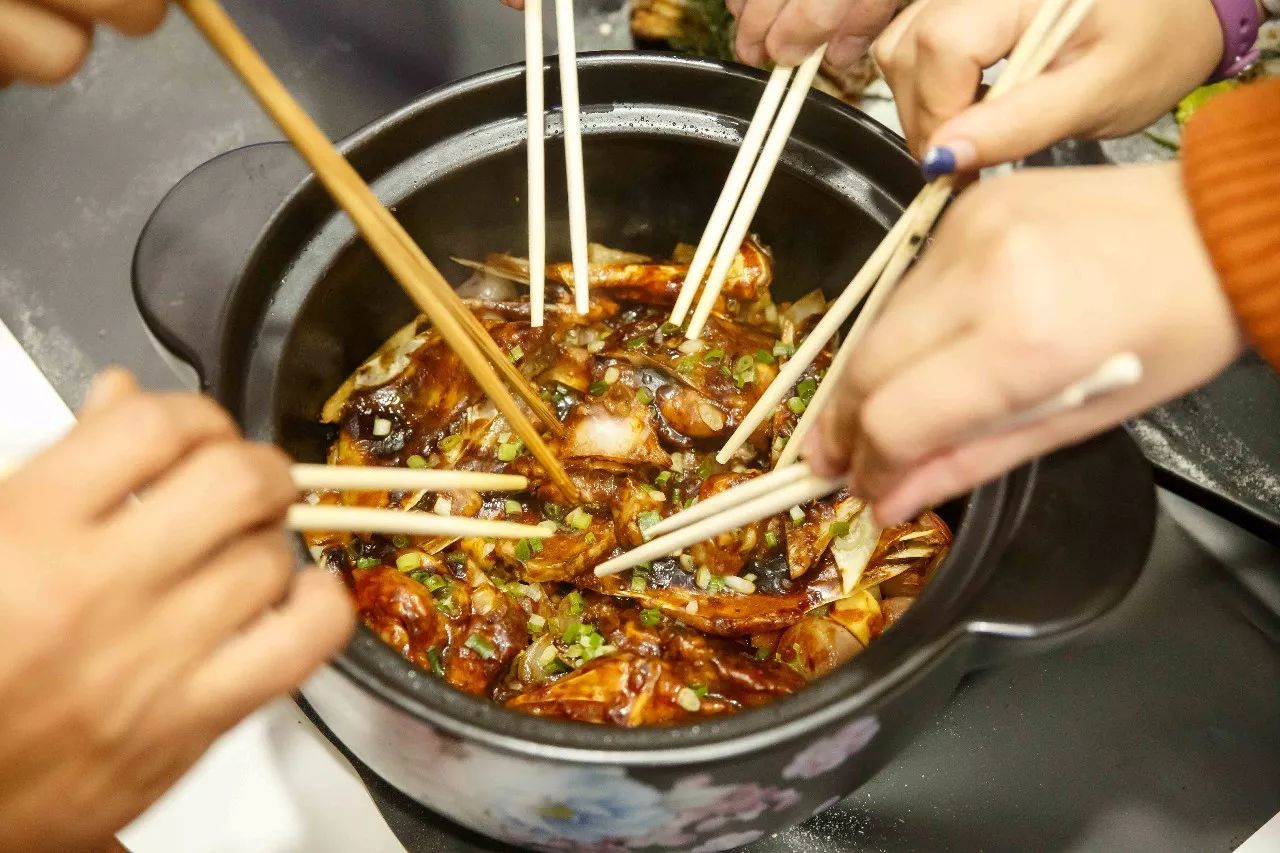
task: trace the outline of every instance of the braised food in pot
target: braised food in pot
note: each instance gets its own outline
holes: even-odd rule
[[[596,578],[593,567],[643,542],[645,530],[672,513],[771,469],[830,360],[826,352],[795,386],[789,399],[726,466],[715,463],[715,454],[826,307],[820,291],[781,305],[771,301],[772,262],[766,249],[751,240],[743,245],[702,341],[687,341],[667,320],[692,250],[682,244],[668,261],[592,246],[590,311],[578,316],[571,302],[572,267],[551,264],[546,324],[533,329],[522,288],[528,262],[500,254],[466,264],[475,274],[459,291],[493,338],[553,407],[564,434],[547,438],[579,492],[570,498],[548,479],[431,325],[421,317],[400,330],[350,376],[325,405],[321,418],[334,429],[329,464],[425,467],[516,473],[529,477],[530,490],[523,494],[363,492],[316,492],[307,500],[539,523],[554,535],[519,541],[314,533],[306,538],[318,562],[344,578],[361,619],[398,653],[453,687],[528,714],[618,726],[677,724],[757,706],[797,690],[854,657],[909,608],[947,552],[952,533],[931,511],[895,529],[878,530],[861,500],[845,491],[718,537],[620,575]]]

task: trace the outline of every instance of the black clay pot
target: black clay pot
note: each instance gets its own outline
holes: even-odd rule
[[[1150,545],[1155,500],[1148,466],[1130,440],[1117,431],[1029,466],[943,509],[958,531],[951,557],[907,616],[852,663],[784,701],[733,717],[686,727],[624,731],[525,717],[454,691],[408,664],[363,628],[347,650],[303,691],[315,710],[351,751],[398,789],[467,827],[529,849],[726,851],[801,821],[857,788],[941,708],[966,671],[1067,638],[1117,603],[1135,580]],[[152,331],[167,348],[195,367],[207,389],[233,411],[251,437],[277,442],[300,460],[321,460],[328,435],[316,424],[321,403],[354,367],[412,314],[411,306],[288,147],[277,143],[238,150],[197,168],[166,197],[140,238],[135,261],[135,295]],[[584,56],[581,74],[592,239],[659,254],[700,234],[762,88],[762,76],[748,69],[674,57],[630,53]],[[504,69],[452,85],[355,135],[343,148],[426,250],[461,281],[465,273],[446,258],[525,248],[523,83],[519,69]],[[790,299],[817,285],[833,294],[846,283],[920,185],[916,169],[898,141],[876,123],[824,95],[813,95],[806,106],[753,227],[776,255],[776,296]],[[564,239],[563,183],[549,186],[550,231]],[[563,175],[558,146],[551,145],[547,174]],[[551,104],[556,102],[556,74],[546,76]]]

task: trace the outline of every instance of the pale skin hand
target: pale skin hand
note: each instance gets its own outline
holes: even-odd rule
[[[116,832],[166,790],[220,734],[267,700],[286,693],[344,645],[354,626],[352,607],[340,583],[318,570],[295,573],[293,553],[280,524],[287,506],[297,498],[280,451],[240,440],[228,416],[208,400],[192,395],[141,394],[126,373],[109,372],[99,379],[72,434],[0,483],[0,826],[0,850],[102,850]]]
[[[66,80],[79,68],[91,47],[94,24],[102,23],[128,35],[142,35],[153,31],[163,22],[167,9],[167,0],[0,0],[0,86],[16,81],[40,84],[54,84]]]
[[[1107,138],[1136,132],[1162,115],[1189,91],[1204,82],[1222,59],[1222,31],[1210,0],[1100,0],[1059,57],[1045,74],[990,102],[973,104],[983,70],[1010,53],[1044,0],[917,0],[884,31],[871,50],[893,91],[903,127],[913,152],[926,158],[926,172],[931,176],[948,172],[945,148],[951,153],[956,171],[964,172],[1025,157],[1065,138]]]
[[[893,524],[926,507],[963,493],[1037,455],[1086,438],[1212,379],[1242,351],[1243,338],[1202,244],[1183,193],[1177,164],[1119,168],[1028,170],[975,186],[963,194],[941,224],[935,240],[856,351],[829,409],[806,445],[806,456],[824,475],[847,475],[851,489],[872,501],[880,521]],[[1095,400],[1074,411],[993,437],[973,438],[985,428],[1050,399],[1122,351],[1138,354],[1146,372],[1140,385]]]

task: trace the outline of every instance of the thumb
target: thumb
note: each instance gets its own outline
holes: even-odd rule
[[[1048,72],[1014,87],[1001,96],[975,104],[941,125],[931,137],[922,164],[926,177],[932,179],[947,174],[973,172],[986,167],[1019,160],[1067,138],[1088,132],[1097,124],[1100,98],[1105,98],[1101,73],[1096,62],[1082,61]]]

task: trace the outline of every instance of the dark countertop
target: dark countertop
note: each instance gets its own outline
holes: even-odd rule
[[[915,850],[1023,850],[1030,846],[1058,850],[1224,850],[1241,841],[1280,808],[1280,565],[1272,549],[1169,498],[1178,513],[1235,550],[1224,563],[1212,560],[1165,515],[1148,571],[1135,595],[1083,640],[1053,655],[972,676],[935,726],[858,794],[817,821],[752,848],[756,851]],[[176,15],[156,37],[134,44],[103,34],[89,66],[69,85],[48,91],[17,87],[0,94],[0,315],[64,396],[75,404],[95,370],[112,362],[130,366],[150,387],[178,387],[180,382],[150,344],[129,293],[129,266],[136,236],[160,197],[191,168],[225,150],[280,136],[185,22]],[[337,138],[448,79],[520,58],[520,20],[490,0],[367,0],[363,3],[231,0],[229,8],[328,133]],[[1134,429],[1150,455],[1164,446],[1169,462],[1248,485],[1265,504],[1270,480],[1257,451],[1224,426],[1220,435],[1187,424],[1210,423],[1234,405],[1255,418],[1269,403],[1234,371],[1220,384],[1181,403],[1195,418],[1147,419]],[[384,807],[412,850],[485,850],[393,797],[384,797]],[[623,38],[622,0],[601,0],[605,15],[582,22],[597,46]],[[1203,466],[1233,455],[1236,468]]]

